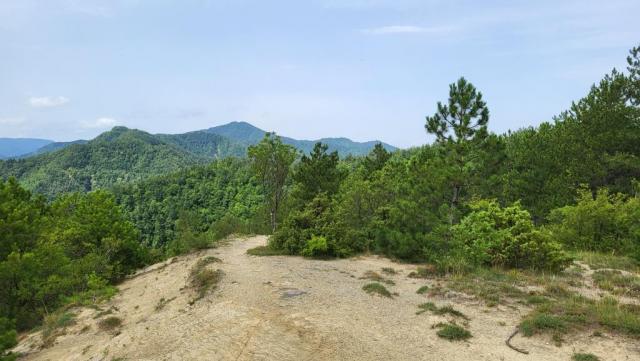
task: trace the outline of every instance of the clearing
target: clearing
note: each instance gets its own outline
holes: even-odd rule
[[[248,255],[246,250],[266,244],[267,237],[258,236],[245,239],[236,239],[216,248],[175,258],[141,271],[121,284],[119,294],[98,308],[78,308],[70,310],[76,319],[58,332],[59,336],[43,349],[41,332],[24,335],[14,351],[24,353],[23,360],[537,360],[570,360],[574,353],[591,353],[603,360],[640,360],[640,341],[613,333],[593,335],[586,333],[565,336],[561,347],[545,334],[527,338],[517,334],[511,342],[513,346],[529,351],[527,356],[505,346],[505,341],[532,307],[524,302],[497,302],[489,308],[485,299],[463,292],[446,291],[447,279],[434,277],[416,278],[416,265],[395,263],[383,257],[370,256],[328,261],[279,256],[261,257]],[[461,328],[460,338],[450,324],[462,326],[472,334],[469,339]],[[588,288],[596,295],[591,279],[592,271],[587,270]],[[459,341],[451,341],[436,334],[446,331]],[[202,274],[194,277],[194,268]]]

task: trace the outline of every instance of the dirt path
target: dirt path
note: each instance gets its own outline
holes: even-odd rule
[[[266,237],[259,236],[244,240],[236,240],[219,248],[182,257],[167,263],[153,266],[120,285],[120,294],[103,307],[122,319],[124,324],[117,334],[100,331],[97,325],[96,310],[84,309],[78,313],[77,322],[49,348],[38,350],[40,334],[34,334],[21,341],[17,351],[27,352],[25,360],[373,360],[569,360],[574,352],[591,352],[607,360],[640,360],[640,348],[632,342],[619,338],[591,338],[587,336],[557,348],[546,338],[514,338],[513,344],[531,351],[529,355],[522,355],[508,348],[504,343],[520,320],[520,311],[504,307],[488,308],[469,298],[443,299],[417,295],[416,290],[423,285],[432,285],[432,281],[406,277],[415,266],[394,263],[384,258],[367,257],[345,260],[317,261],[294,257],[256,257],[247,255],[246,250],[266,243]],[[428,301],[441,305],[452,303],[470,318],[468,327],[474,336],[469,341],[453,343],[439,338],[431,326],[448,318],[427,313],[416,315],[417,305]],[[193,305],[188,305],[193,296],[186,286],[190,269],[197,260],[212,254],[223,261],[212,266],[224,270],[224,277],[217,290]],[[369,295],[361,290],[368,281],[359,278],[367,271],[379,272],[384,267],[390,267],[399,272],[388,277],[396,283],[388,289],[398,295],[391,299]],[[165,299],[165,306],[157,309],[161,299]]]

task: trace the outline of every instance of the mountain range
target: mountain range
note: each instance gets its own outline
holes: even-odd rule
[[[266,132],[246,122],[233,122],[222,126],[181,134],[152,134],[139,130],[118,126],[89,141],[56,142],[40,139],[8,139],[0,138],[0,148],[9,159],[0,161],[0,178],[15,177],[27,188],[51,198],[58,194],[73,191],[88,191],[143,179],[147,177],[172,172],[189,166],[208,163],[212,160],[233,156],[244,156],[248,147],[259,142]],[[336,151],[342,156],[353,155],[357,156],[368,154],[377,142],[355,142],[345,138],[325,138],[316,141],[304,140],[282,137],[283,142],[289,144],[306,153],[319,141],[328,145],[330,151]],[[384,147],[391,151],[396,150],[393,146],[383,143]]]

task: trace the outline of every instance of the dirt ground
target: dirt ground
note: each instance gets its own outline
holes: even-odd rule
[[[592,353],[607,361],[640,360],[640,346],[636,341],[619,336],[591,337],[587,335],[573,336],[559,348],[547,337],[525,338],[519,335],[512,340],[513,345],[528,350],[530,355],[519,354],[506,346],[505,342],[528,309],[501,306],[489,308],[470,296],[458,295],[431,297],[415,293],[420,286],[433,285],[434,281],[408,278],[415,266],[397,263],[375,256],[332,261],[310,260],[298,257],[257,257],[247,255],[246,250],[266,243],[266,237],[234,240],[218,248],[180,257],[148,268],[120,285],[118,295],[101,307],[124,321],[119,331],[106,332],[99,329],[97,316],[100,311],[88,308],[77,310],[76,324],[67,328],[65,335],[59,337],[53,346],[42,349],[40,332],[23,337],[15,351],[25,353],[24,360],[485,360],[570,360],[574,352]],[[447,316],[436,316],[428,312],[417,316],[417,305],[428,301],[441,305],[451,304],[470,318],[468,325],[473,337],[467,341],[451,342],[438,337],[433,325],[447,320]],[[212,255],[223,260],[210,266],[223,270],[224,276],[217,289],[192,305],[193,293],[187,286],[190,268],[200,259]],[[366,294],[361,287],[371,281],[360,279],[366,271],[380,272],[383,267],[394,268],[398,273],[387,277],[396,283],[387,287],[398,296],[387,298]]]

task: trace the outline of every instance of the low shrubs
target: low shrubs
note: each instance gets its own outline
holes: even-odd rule
[[[517,202],[507,207],[502,207],[496,201],[482,200],[469,204],[472,212],[459,223],[451,228],[454,241],[459,247],[464,256],[477,265],[540,269],[558,271],[566,267],[572,260],[563,250],[560,244],[552,240],[549,233],[535,228],[529,213]]]
[[[594,197],[591,191],[587,189],[579,190],[577,204],[560,208],[551,212],[549,219],[552,224],[550,228],[557,239],[569,248],[577,250],[602,252],[611,254],[630,255],[640,260],[640,223],[636,220],[640,219],[640,197],[629,198],[619,194],[611,194],[604,188],[599,190]]]

